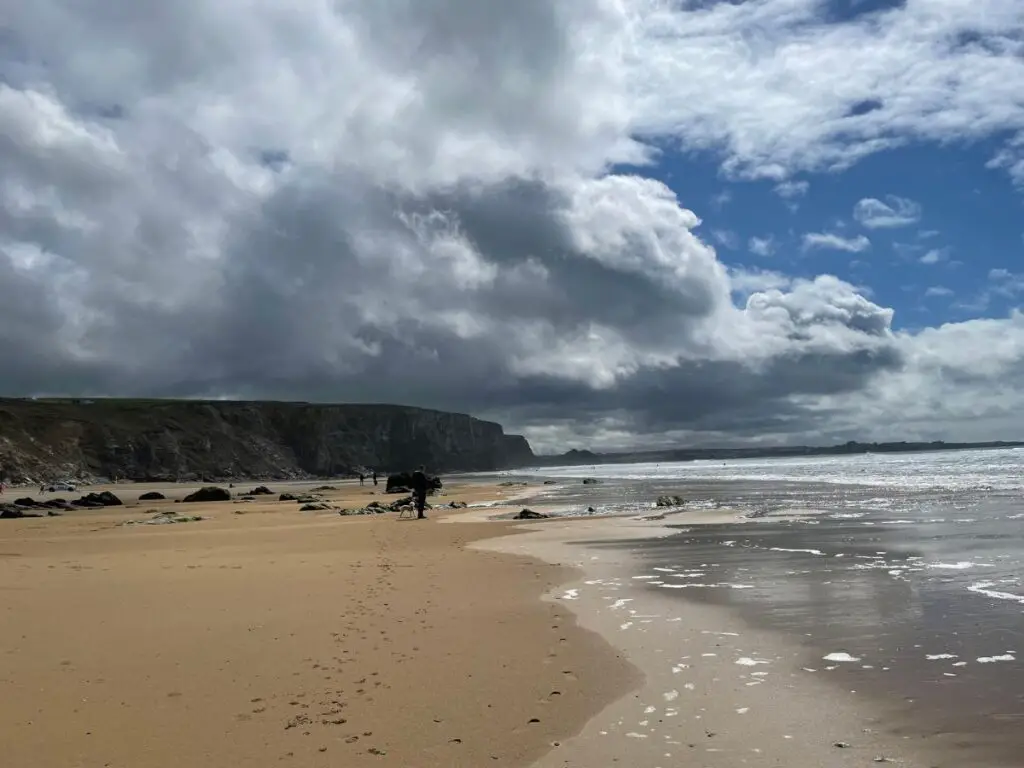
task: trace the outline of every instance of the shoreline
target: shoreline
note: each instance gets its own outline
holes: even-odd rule
[[[519,524],[526,533],[476,542],[477,548],[538,558],[550,563],[569,564],[583,574],[546,594],[545,601],[570,607],[581,626],[597,633],[642,674],[643,684],[604,707],[581,731],[532,766],[536,768],[562,768],[612,764],[664,768],[683,759],[703,766],[782,765],[793,768],[887,764],[912,768],[936,768],[958,764],[941,744],[894,733],[896,709],[802,673],[806,650],[775,632],[750,626],[727,607],[684,601],[654,594],[637,575],[637,563],[625,546],[605,547],[601,544],[668,536],[677,532],[653,521],[619,517],[594,520],[556,520]]]

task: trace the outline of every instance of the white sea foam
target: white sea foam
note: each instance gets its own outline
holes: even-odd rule
[[[995,582],[978,582],[967,587],[969,591],[994,599],[1010,601],[1024,604],[1024,595],[1010,593],[993,589],[991,588],[997,586]]]
[[[770,664],[769,660],[746,657],[741,657],[734,662],[738,665],[745,666],[755,666],[765,664]]]
[[[823,552],[817,549],[795,549],[776,547],[772,547],[768,549],[771,551],[794,553],[803,553],[818,556],[824,556]]]
[[[975,660],[979,663],[986,664],[986,663],[1007,662],[1016,661],[1016,657],[1011,654],[1004,654],[1002,655],[998,655],[986,657],[980,657]]]
[[[994,567],[990,564],[982,563],[978,563],[970,561],[960,561],[955,563],[946,563],[942,562],[934,563],[925,563],[924,566],[931,569],[950,570],[968,570],[977,567]]]
[[[947,452],[872,454],[654,463],[616,464],[589,466],[544,467],[524,472],[554,478],[584,478],[635,480],[684,480],[796,482],[886,487],[914,490],[936,489],[954,491],[973,489],[987,491],[1024,491],[1024,478],[1019,471],[1021,449]],[[898,502],[883,497],[864,502],[866,508],[890,508]]]
[[[938,654],[925,655],[927,660],[937,660],[954,659],[959,657],[955,654],[942,653]]]
[[[685,584],[661,584],[662,588],[676,589],[699,588],[716,588],[739,589],[753,589],[754,585],[723,583],[706,584],[702,583],[689,583]]]
[[[855,657],[846,652],[832,652],[823,657],[823,660],[835,662],[858,662],[862,659]]]

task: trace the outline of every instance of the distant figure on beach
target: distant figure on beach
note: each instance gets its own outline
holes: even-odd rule
[[[365,477],[363,473],[359,473],[359,482],[360,486],[363,486]]]
[[[373,485],[376,486],[378,485],[378,478],[377,471],[373,469],[372,476]]]
[[[421,465],[411,476],[414,503],[417,513],[417,519],[425,519],[424,509],[425,509],[428,484],[427,478],[425,472],[425,467]]]
[[[39,490],[40,495],[45,493],[45,486],[42,484],[41,484]]]

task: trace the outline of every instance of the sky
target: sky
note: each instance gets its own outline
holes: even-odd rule
[[[319,0],[298,4],[268,0],[40,0],[5,5],[0,48],[0,395],[158,396],[400,403],[473,413],[527,435],[536,450],[843,442],[847,440],[1024,440],[1024,2],[1009,0]]]

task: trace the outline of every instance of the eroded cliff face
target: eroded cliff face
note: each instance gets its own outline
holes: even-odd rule
[[[270,402],[136,400],[28,400],[0,399],[0,467],[9,482],[39,481],[78,476],[140,480],[173,480],[331,476],[375,468],[380,472],[397,471],[425,463],[434,472],[485,471],[529,464],[534,456],[525,438],[504,434],[502,426],[465,415],[392,405],[335,405]]]

